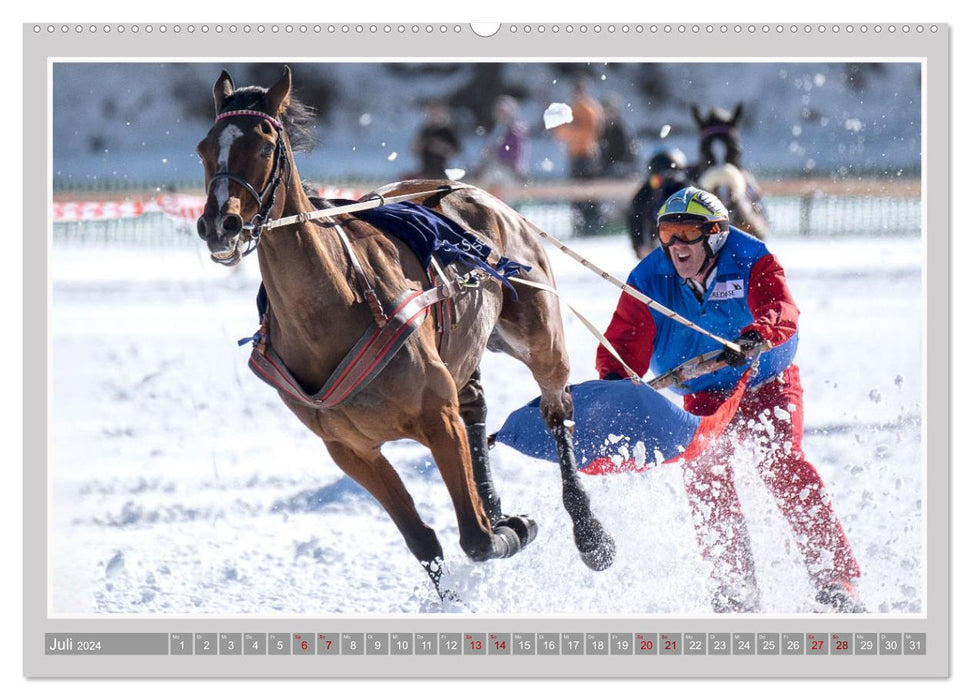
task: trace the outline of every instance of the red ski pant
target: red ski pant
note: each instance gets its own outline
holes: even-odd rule
[[[742,585],[755,583],[748,532],[735,486],[731,461],[736,446],[744,442],[758,454],[757,471],[791,528],[810,574],[819,586],[837,580],[854,580],[860,573],[857,561],[816,469],[805,459],[802,449],[803,423],[803,393],[797,366],[791,365],[781,375],[755,390],[746,392],[737,413],[720,440],[698,458],[684,465],[684,478],[698,540],[706,559],[713,564],[713,578],[720,583]],[[685,409],[696,415],[710,415],[723,403],[724,395],[712,392],[685,396]]]

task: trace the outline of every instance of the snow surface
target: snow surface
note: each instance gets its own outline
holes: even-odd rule
[[[51,614],[372,615],[459,613],[531,616],[677,614],[709,615],[706,567],[697,550],[679,467],[607,477],[582,477],[596,512],[617,541],[618,559],[608,572],[593,573],[579,561],[561,502],[557,467],[498,446],[492,453],[494,475],[507,511],[530,513],[540,525],[538,540],[513,559],[475,564],[461,553],[452,505],[426,449],[409,441],[387,444],[385,453],[401,474],[425,520],[439,533],[448,561],[448,582],[464,602],[443,606],[390,520],[371,497],[342,474],[319,442],[247,368],[248,349],[237,348],[236,340],[255,331],[258,270],[252,259],[233,271],[211,264],[202,246],[130,249],[58,245],[52,252],[52,404],[49,439]],[[799,363],[806,389],[806,453],[821,473],[864,571],[859,591],[872,613],[921,613],[923,585],[921,431],[921,240],[915,236],[772,240],[802,311]],[[765,613],[810,613],[812,591],[790,533],[742,450],[735,471],[748,517]],[[506,357],[489,353],[482,362],[491,430],[538,393],[526,368]],[[600,327],[605,327],[620,293],[557,251],[548,248],[563,295]],[[622,279],[635,262],[624,238],[574,240],[571,246]],[[575,318],[565,317],[574,383],[593,378],[594,340]]]

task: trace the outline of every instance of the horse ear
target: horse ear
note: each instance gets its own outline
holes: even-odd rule
[[[697,104],[691,104],[691,112],[694,119],[699,128],[704,126],[704,120],[699,108]]]
[[[224,69],[214,85],[213,91],[216,113],[219,114],[227,100],[231,97],[234,91],[234,84],[230,75]]]
[[[289,103],[291,88],[292,84],[291,77],[291,71],[289,66],[284,66],[284,73],[280,80],[268,90],[266,98],[268,112],[275,117],[281,115],[285,111]]]
[[[743,112],[743,103],[739,102],[736,106],[733,113],[731,120],[732,127],[738,125]]]

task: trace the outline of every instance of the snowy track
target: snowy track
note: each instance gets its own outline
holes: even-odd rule
[[[644,474],[584,478],[596,512],[618,542],[618,560],[608,572],[592,573],[579,561],[561,502],[556,465],[525,458],[501,445],[493,451],[494,470],[506,510],[533,514],[541,527],[537,541],[514,559],[474,565],[461,554],[451,503],[426,450],[411,441],[385,446],[427,522],[438,531],[450,564],[449,582],[466,603],[444,609],[383,510],[332,463],[321,444],[246,367],[248,349],[237,349],[236,340],[255,331],[256,264],[250,260],[236,273],[211,264],[201,247],[133,251],[57,248],[53,254],[52,368],[50,454],[52,613],[355,615],[437,612],[537,615],[708,614],[705,567],[697,551],[679,469],[670,466]],[[921,387],[921,242],[915,238],[772,241],[802,311],[799,362],[806,391],[806,453],[822,474],[864,571],[859,590],[873,613],[921,613],[922,560]],[[744,457],[736,466],[740,493],[748,515],[766,612],[810,613],[810,587],[785,524]],[[488,354],[482,366],[492,428],[538,393],[526,369],[506,357]],[[617,291],[552,249],[559,286],[569,301],[604,328],[616,303]],[[623,279],[634,262],[624,239],[575,241],[578,250]],[[566,317],[574,383],[593,378],[594,342],[577,321]]]

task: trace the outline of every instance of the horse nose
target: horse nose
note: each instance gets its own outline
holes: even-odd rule
[[[211,219],[203,215],[197,221],[197,232],[200,238],[207,241],[212,228]]]
[[[235,214],[227,214],[219,218],[219,232],[221,236],[233,236],[237,235],[242,231],[243,225],[241,217]]]

